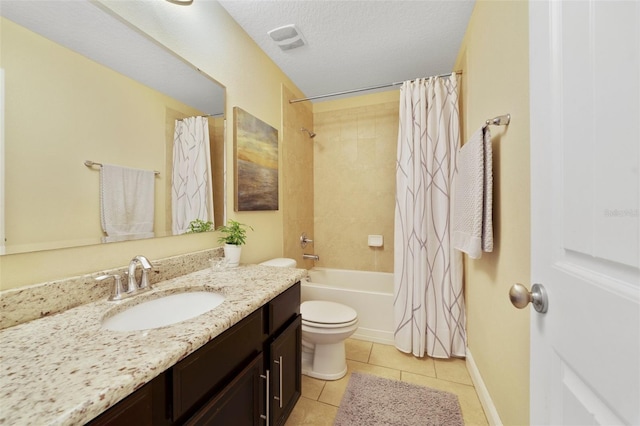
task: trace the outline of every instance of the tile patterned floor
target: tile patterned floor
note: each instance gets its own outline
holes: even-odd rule
[[[323,381],[302,375],[302,395],[284,426],[299,426],[306,425],[315,426],[332,425],[352,371],[356,371],[407,382],[453,393],[458,396],[464,420],[466,425],[488,425],[486,418],[466,368],[464,360],[441,360],[429,358],[420,359],[401,352],[392,346],[351,339],[347,339],[346,346],[348,373],[344,378],[334,381]]]

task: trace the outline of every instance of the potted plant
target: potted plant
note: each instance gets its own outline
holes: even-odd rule
[[[226,264],[230,267],[235,267],[239,265],[239,263],[241,252],[241,246],[246,243],[246,234],[247,228],[254,230],[251,226],[240,223],[231,219],[228,219],[227,224],[217,228],[223,235],[219,237],[218,241],[225,244],[224,248],[225,258],[229,259]]]
[[[195,219],[189,223],[189,227],[185,233],[199,233],[211,231],[213,227],[213,222],[209,221],[204,221],[200,219]]]

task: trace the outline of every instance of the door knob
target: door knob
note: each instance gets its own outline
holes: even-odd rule
[[[546,313],[548,308],[548,300],[546,291],[543,285],[539,284],[534,284],[530,292],[527,288],[521,284],[517,283],[510,288],[509,295],[512,304],[519,309],[523,309],[530,303],[532,303],[535,310],[541,313]]]

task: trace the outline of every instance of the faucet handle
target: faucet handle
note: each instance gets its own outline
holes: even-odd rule
[[[306,248],[307,244],[309,243],[313,243],[313,240],[308,238],[305,232],[303,232],[300,237],[300,244],[301,248]]]
[[[115,284],[111,295],[108,300],[113,301],[121,300],[123,298],[124,290],[122,283],[122,277],[117,274],[104,274],[96,277],[96,281],[102,281],[110,278],[114,278]]]
[[[139,290],[148,289],[146,288],[151,288],[151,286],[148,279],[148,271],[151,269],[143,268],[142,271],[141,281],[138,287]]]

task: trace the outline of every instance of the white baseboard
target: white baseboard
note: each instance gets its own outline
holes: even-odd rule
[[[480,373],[468,347],[466,350],[466,365],[470,375],[481,404],[484,410],[488,423],[492,426],[502,426],[502,423],[496,408],[486,387],[483,381]]]

